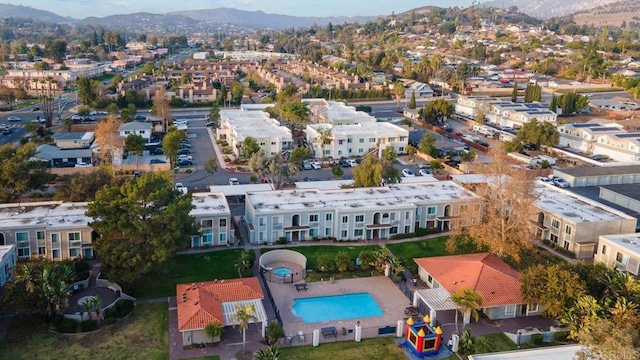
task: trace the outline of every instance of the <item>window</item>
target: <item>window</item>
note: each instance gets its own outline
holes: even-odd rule
[[[79,256],[80,254],[80,249],[74,248],[70,249],[69,250],[69,257],[74,258]]]
[[[263,147],[267,144],[264,142],[260,142],[260,146]]]
[[[389,213],[383,213],[383,219],[388,219],[389,217]]]
[[[557,229],[559,229],[560,222],[558,220],[554,219],[553,219],[551,223],[552,228]]]
[[[78,232],[68,233],[68,240],[71,241],[80,241],[80,233]]]
[[[364,215],[356,215],[355,217],[355,221],[356,223],[360,223],[364,222]]]
[[[430,229],[435,228],[435,221],[431,220],[426,222],[426,227]]]
[[[411,212],[407,211],[405,213],[405,220],[411,219],[410,218],[410,213]]]
[[[399,147],[398,150],[401,154],[402,153],[405,151],[404,147]]]
[[[347,138],[347,143],[352,143],[352,140],[354,139],[349,138],[348,140]]]
[[[347,230],[342,230],[341,233],[341,238],[346,238],[348,233]]]
[[[406,140],[408,138],[404,136],[400,136],[399,141],[402,142]]]
[[[537,304],[528,304],[528,306],[527,310],[529,313],[538,312],[539,310],[539,304],[535,303]]]
[[[602,245],[601,253],[603,254],[607,254],[607,249],[606,245]]]
[[[213,240],[213,238],[212,234],[204,234],[202,237],[202,243],[205,244],[212,244]]]
[[[571,235],[572,231],[572,227],[567,225],[566,227],[565,225],[565,233],[569,235]]]
[[[202,220],[201,223],[201,227],[204,228],[209,228],[209,229],[213,227],[213,223],[212,220]]]
[[[342,223],[348,223],[348,216],[342,216]]]
[[[226,227],[227,225],[227,219],[225,218],[221,219],[219,219],[219,227]]]
[[[316,228],[310,228],[309,231],[309,236],[312,237],[317,237],[318,235],[318,229]]]
[[[407,224],[404,228],[404,233],[410,233],[411,227],[408,225]]]
[[[326,221],[332,221],[332,213],[327,213],[325,217]]]
[[[345,140],[339,140],[338,143],[339,145],[343,145],[344,141]]]
[[[37,240],[44,240],[45,238],[45,232],[43,231],[38,231],[37,230],[36,235]]]
[[[392,235],[397,234],[398,232],[398,227],[396,226],[392,227],[391,227],[389,232],[391,236]]]
[[[431,275],[428,275],[428,283],[431,283],[429,284],[433,283],[433,279]]]
[[[514,305],[509,305],[505,306],[505,315],[513,315],[515,314],[515,310],[516,306]]]
[[[550,234],[550,241],[554,243],[555,244],[559,243],[558,242],[558,236],[554,234]]]
[[[328,150],[323,150],[323,154],[327,157],[330,156],[331,152],[331,150],[330,150],[326,149]]]
[[[262,226],[266,225],[266,222],[264,217],[260,217],[259,220],[259,225]]]
[[[52,252],[53,258],[55,259],[59,259],[60,257],[60,250],[58,249],[54,249]]]
[[[369,142],[371,143],[375,143],[375,138],[369,138]]]
[[[624,255],[622,253],[618,252],[616,254],[616,261],[620,263],[623,263],[624,257]]]
[[[219,236],[219,242],[222,243],[226,243],[227,241],[227,234],[225,233],[220,233]]]
[[[390,214],[390,219],[391,221],[395,221],[397,217],[396,215],[398,215],[395,212]]]
[[[39,246],[38,249],[38,255],[41,256],[47,255],[46,254],[46,248],[43,246]]]
[[[19,248],[17,249],[19,258],[20,257],[29,257],[30,255],[30,250],[27,246],[26,248]]]
[[[563,243],[563,247],[565,250],[569,250],[570,243],[568,241],[564,241]]]
[[[363,229],[355,229],[354,232],[354,237],[361,237],[363,234]]]
[[[309,222],[318,222],[318,214],[311,214],[313,215],[309,215]]]
[[[428,216],[432,216],[436,215],[437,209],[436,207],[428,207],[427,210],[427,214]]]
[[[29,236],[28,232],[16,232],[15,236],[16,238],[16,242],[28,242],[29,240]]]
[[[358,153],[364,153],[364,149],[360,148],[358,149]]]
[[[57,244],[59,243],[60,235],[59,233],[52,233],[51,236],[51,240],[52,244]]]
[[[360,143],[364,143],[364,138],[360,138],[358,142]]]
[[[277,144],[275,143],[277,142],[273,141],[272,140],[271,145],[275,146]]]
[[[325,236],[331,236],[332,232],[332,228],[328,228],[330,227],[326,228],[325,229]]]

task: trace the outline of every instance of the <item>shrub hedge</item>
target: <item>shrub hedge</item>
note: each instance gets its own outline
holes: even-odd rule
[[[134,306],[133,301],[124,299],[120,299],[116,302],[115,306],[119,315],[119,317],[123,317],[127,315],[133,310]]]
[[[73,333],[77,332],[77,325],[78,325],[76,321],[70,319],[64,318],[59,324],[56,328],[57,331],[61,333]]]
[[[95,330],[98,328],[97,323],[95,320],[86,320],[82,322],[80,326],[82,332],[87,332]]]

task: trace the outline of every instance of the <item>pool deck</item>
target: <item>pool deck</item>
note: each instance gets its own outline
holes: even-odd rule
[[[390,279],[382,276],[368,278],[348,279],[335,280],[332,284],[329,280],[309,283],[307,291],[297,291],[294,284],[269,283],[269,287],[279,311],[284,324],[285,335],[294,337],[292,345],[311,344],[313,330],[319,330],[325,327],[335,327],[340,334],[337,338],[331,337],[330,341],[345,340],[349,337],[353,338],[354,334],[341,335],[342,329],[353,330],[357,321],[360,321],[363,331],[363,338],[371,337],[367,333],[377,332],[378,327],[391,326],[395,327],[398,321],[406,318],[403,310],[410,305],[406,297]],[[291,310],[295,299],[351,293],[362,293],[369,292],[383,311],[384,315],[375,317],[312,323],[304,323],[301,318],[294,315]],[[301,330],[305,336],[305,342],[301,342],[297,334]],[[322,334],[319,341],[326,342]]]

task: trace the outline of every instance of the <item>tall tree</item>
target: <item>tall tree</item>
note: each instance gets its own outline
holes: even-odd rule
[[[430,133],[426,133],[422,138],[420,142],[418,147],[419,151],[430,156],[435,158],[440,156],[440,152],[436,146],[436,140],[434,136]]]
[[[257,318],[256,319],[255,307],[252,305],[243,306],[240,304],[236,304],[236,310],[232,317],[232,326],[235,328],[237,325],[242,333],[243,339],[243,354],[246,348],[246,331],[248,328],[250,322],[255,322]]]
[[[516,81],[515,80],[511,96],[511,101],[515,103],[516,101],[517,103],[518,95],[518,82]]]
[[[77,85],[78,97],[83,105],[87,105],[92,103],[97,98],[97,94],[96,89],[97,85],[96,82],[89,78],[81,76],[76,81]]]
[[[250,159],[253,155],[254,154],[259,152],[261,148],[256,139],[252,137],[246,137],[242,143],[241,152],[242,157],[246,159]]]
[[[138,166],[138,157],[143,154],[145,142],[144,138],[141,135],[131,134],[125,138],[125,148],[128,153],[135,156],[136,162],[136,166]]]
[[[250,171],[260,178],[270,177],[275,187],[279,188],[290,180],[290,179],[298,174],[298,167],[293,163],[283,161],[282,157],[278,156],[267,157],[264,153],[264,151],[259,151],[254,153],[249,160],[248,165]]]
[[[463,325],[462,329],[464,332],[465,324],[464,318],[468,315],[473,316],[476,321],[478,321],[479,315],[479,310],[482,306],[483,298],[481,294],[468,288],[466,289],[460,289],[451,295],[450,299],[456,306],[455,322],[456,328],[456,332],[459,333],[458,328],[458,313],[463,314]]]
[[[559,140],[559,134],[556,127],[552,124],[548,122],[538,122],[535,118],[524,124],[522,128],[518,132],[516,136],[517,140],[521,142],[535,144],[537,148],[541,145],[549,146],[553,146],[557,144]]]
[[[451,103],[444,99],[441,98],[428,102],[426,106],[421,111],[421,115],[425,122],[435,125],[444,123],[445,119],[451,116],[455,111],[455,107]]]
[[[98,123],[95,133],[95,141],[99,148],[99,155],[102,160],[109,164],[113,164],[114,160],[119,159],[122,157],[124,145],[124,139],[119,135],[121,123],[119,119],[112,115],[110,115]]]
[[[370,156],[364,159],[361,164],[355,167],[352,171],[355,187],[373,187],[378,186],[383,183],[387,184],[398,183],[402,180],[399,171],[394,167],[392,163],[385,159],[380,159]]]
[[[178,154],[177,153],[181,146],[181,142],[184,138],[185,134],[183,130],[178,130],[174,127],[171,127],[166,135],[163,140],[162,145],[162,149],[164,154],[169,160],[172,168],[176,166]]]
[[[223,334],[224,330],[224,326],[221,322],[217,321],[213,321],[206,325],[205,330],[205,334],[210,338],[212,342],[219,341],[220,336]]]
[[[166,132],[168,131],[169,127],[172,123],[172,116],[169,102],[166,98],[166,91],[163,86],[156,91],[153,101],[152,115],[161,119],[163,126],[163,131]]]
[[[35,154],[37,145],[34,143],[28,143],[18,148],[12,145],[0,145],[0,202],[4,203],[16,200],[25,193],[31,190],[40,189],[50,178],[46,169],[41,163],[30,160]]]
[[[32,80],[37,82],[35,91],[38,98],[41,104],[41,108],[46,121],[44,126],[48,128],[52,126],[53,112],[54,112],[53,105],[56,95],[62,91],[58,87],[58,81],[53,78],[49,76],[40,80]]]
[[[392,91],[394,96],[396,100],[397,105],[397,109],[399,112],[400,108],[400,102],[402,98],[404,95],[405,90],[404,86],[401,82],[397,81],[396,83],[395,81]]]
[[[412,91],[412,95],[410,99],[409,106],[408,104],[409,109],[416,109],[416,98],[415,91],[416,90]]]
[[[219,103],[214,102],[210,110],[209,117],[209,121],[215,122],[216,123],[219,121],[220,117],[220,108],[218,104]]]
[[[90,225],[98,234],[98,238],[93,244],[103,263],[103,270],[110,279],[132,284],[145,272],[156,270],[172,258],[176,251],[184,249],[189,245],[191,236],[198,233],[193,217],[188,214],[193,208],[190,196],[174,189],[171,177],[168,173],[149,173],[129,180],[120,185],[106,186],[96,194],[96,199],[88,205],[87,215],[95,219]]]
[[[522,285],[521,291],[525,302],[532,304],[540,304],[544,306],[546,314],[553,317],[558,317],[571,308],[578,298],[585,294],[585,288],[583,283],[578,276],[570,270],[559,264],[546,266],[540,265],[534,266],[524,271],[521,281]]]
[[[483,217],[480,223],[465,227],[454,227],[453,231],[458,234],[470,235],[478,245],[486,246],[490,252],[502,258],[509,256],[519,261],[521,250],[532,248],[529,220],[533,218],[535,209],[531,205],[536,199],[531,178],[527,174],[525,170],[512,168],[504,153],[495,150],[491,155],[491,162],[483,166],[482,172],[488,177],[487,186],[478,189],[477,193],[484,201],[475,203],[471,202],[465,207],[484,207]],[[453,238],[447,244],[454,248]]]

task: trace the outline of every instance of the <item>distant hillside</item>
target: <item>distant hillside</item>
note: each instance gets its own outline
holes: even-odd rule
[[[75,19],[63,17],[51,12],[43,10],[35,9],[31,7],[0,3],[0,18],[8,18],[12,17],[27,18],[46,22],[59,23],[72,23],[76,21]]]
[[[247,11],[229,8],[212,9],[192,10],[167,13],[167,15],[178,15],[187,17],[209,23],[221,23],[263,28],[269,28],[280,29],[290,27],[309,27],[315,24],[320,25],[325,25],[330,22],[334,24],[341,24],[345,22],[367,22],[375,17],[301,17],[277,14],[271,14],[260,11]]]
[[[533,0],[492,0],[481,4],[487,6],[507,9],[514,6],[518,8],[518,11],[540,19],[545,19],[553,17],[559,17],[589,10],[597,7],[602,6],[618,1],[618,0]],[[638,0],[629,0],[632,2],[638,2]]]
[[[640,22],[640,1],[636,0],[625,0],[598,7],[584,12],[578,13],[573,15],[574,22],[578,25],[595,25],[600,26],[604,25],[611,26],[620,26],[624,21],[628,24],[631,22]]]
[[[135,28],[172,27],[177,26],[195,26],[200,22],[185,16],[178,15],[143,13],[133,13],[131,14],[117,14],[101,18],[95,17],[89,17],[79,21],[80,24],[103,26],[109,28],[120,28],[122,29]]]

